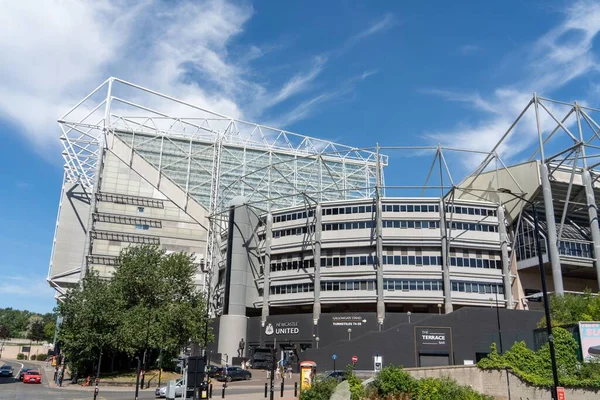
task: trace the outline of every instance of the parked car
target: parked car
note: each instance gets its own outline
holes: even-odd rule
[[[175,388],[175,396],[178,397],[182,397],[183,391],[183,379],[180,379],[176,381]],[[167,386],[162,386],[164,387],[157,388],[155,391],[155,396],[158,398],[162,398],[166,397],[166,392]]]
[[[10,365],[2,365],[4,366],[0,367],[0,377],[1,377],[5,376],[12,377],[14,373],[13,371],[13,367]]]
[[[23,383],[34,383],[41,384],[41,374],[36,370],[30,369],[24,374],[23,379]]]
[[[219,368],[215,373],[214,377],[219,381],[225,381],[230,382],[236,380],[249,380],[252,376],[250,372],[241,368],[241,367],[232,366],[232,367],[223,368]]]
[[[215,378],[215,376],[217,372],[220,368],[216,366],[212,365],[209,365],[206,369],[207,375],[208,373],[209,378]]]
[[[329,379],[335,379],[339,382],[346,380],[346,372],[342,370],[339,370],[335,371],[325,371],[324,373],[320,374],[320,379],[324,380]]]
[[[19,373],[17,377],[14,379],[19,379],[17,380],[22,381],[25,373],[33,368],[22,368]]]

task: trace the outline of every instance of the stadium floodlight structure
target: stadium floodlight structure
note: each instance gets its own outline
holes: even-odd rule
[[[80,184],[90,201],[89,218],[85,222],[87,235],[81,266],[55,272],[51,263],[48,281],[61,294],[66,293],[60,279],[85,275],[94,237],[94,226],[99,217],[96,199],[100,197],[106,154],[119,159],[199,224],[207,229],[206,249],[201,262],[203,271],[210,270],[222,226],[209,217],[222,211],[233,197],[240,195],[251,201],[259,201],[267,208],[277,208],[301,204],[308,193],[320,201],[372,197],[377,176],[383,177],[383,169],[387,164],[387,156],[381,155],[378,163],[376,153],[334,143],[228,117],[197,106],[190,101],[183,101],[116,78],[109,78],[78,103],[59,119],[65,164],[64,184]]]

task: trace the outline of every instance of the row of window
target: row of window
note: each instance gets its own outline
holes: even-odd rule
[[[413,229],[411,228],[418,229],[433,229],[440,228],[439,221],[417,221],[395,220],[383,220],[382,222],[383,228],[390,228]]]
[[[383,285],[383,289],[389,291],[443,291],[443,281],[431,279],[427,280],[397,279],[384,279]],[[321,291],[374,291],[376,287],[376,280],[345,280],[343,281],[333,281],[321,282]],[[452,291],[459,292],[485,294],[504,294],[504,288],[502,284],[493,283],[475,282],[451,281]],[[270,286],[270,294],[282,294],[312,292],[314,291],[314,283],[310,282],[306,283],[298,283],[282,285],[274,285]]]
[[[393,290],[412,291],[417,290],[424,291],[439,291],[443,290],[443,284],[442,280],[417,280],[395,279],[384,279],[383,286],[384,290],[395,291]]]
[[[439,213],[439,206],[431,204],[382,204],[382,212],[432,212]],[[322,209],[322,215],[326,216],[333,215],[343,215],[354,214],[373,213],[377,211],[375,205],[360,205],[358,206],[330,207]],[[471,207],[448,206],[446,211],[458,214],[485,216],[497,216],[497,210]],[[307,210],[274,216],[274,223],[276,223],[301,219],[305,219],[314,215],[314,210]]]
[[[469,293],[489,294],[493,293],[504,294],[504,286],[501,284],[491,283],[473,282],[451,281],[452,291],[464,292]]]
[[[501,260],[496,260],[473,258],[450,257],[450,266],[467,267],[475,268],[494,269],[503,269],[503,264]]]
[[[439,213],[439,205],[410,205],[402,204],[398,205],[384,204],[382,206],[382,211],[387,212],[432,212]]]
[[[312,259],[307,260],[297,260],[276,262],[272,262],[270,268],[271,272],[283,271],[292,270],[297,270],[301,268],[307,269],[308,268],[314,268],[314,263]]]
[[[382,259],[384,265],[393,265],[442,266],[442,256],[412,256],[414,255],[399,256],[383,255]],[[359,266],[376,265],[377,261],[377,257],[372,255],[364,255],[362,256],[344,256],[322,257],[320,264],[323,267],[352,266]],[[503,266],[502,260],[474,258],[450,257],[450,266],[452,266],[502,270]],[[271,263],[271,271],[276,271],[297,270],[301,268],[313,268],[314,264],[312,259],[308,260],[297,260],[277,262]]]
[[[447,206],[446,209],[447,212],[451,212],[457,214],[473,215],[482,216],[497,216],[497,210],[491,209],[471,207],[451,206]]]
[[[561,241],[559,241],[559,254],[570,256],[578,257],[593,258],[593,250],[591,244],[587,243]]]
[[[483,224],[477,223],[455,222],[451,222],[453,223],[447,222],[448,228],[459,230],[479,231],[486,232],[498,232],[498,225]]]
[[[274,216],[273,218],[273,222],[276,223],[296,220],[305,219],[314,215],[314,211],[312,210],[307,210],[309,211],[304,211],[296,212],[280,215]]]
[[[286,236],[291,236],[307,234],[309,229],[309,227],[305,226],[300,227],[292,228],[277,230],[272,231],[273,238],[285,237]],[[314,225],[310,226],[310,231],[313,232],[314,230]]]
[[[422,265],[427,266],[431,265],[442,266],[442,256],[397,256],[383,255],[383,265],[416,265],[420,266]]]
[[[299,283],[283,285],[274,286],[270,286],[270,295],[279,294],[297,293],[310,292],[314,292],[314,284],[311,282],[307,283]],[[259,295],[263,295],[260,292]]]

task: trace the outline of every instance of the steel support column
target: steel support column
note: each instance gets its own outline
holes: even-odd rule
[[[269,315],[270,286],[270,275],[271,255],[272,233],[272,229],[273,217],[271,212],[266,215],[265,238],[265,253],[263,269],[263,298],[261,322],[264,326]]]
[[[313,321],[314,325],[317,325],[321,313],[320,292],[320,269],[322,225],[322,208],[320,203],[315,206],[315,226],[313,250],[314,266],[314,293],[313,316]]]
[[[440,222],[441,242],[442,266],[442,272],[444,291],[444,308],[446,314],[451,313],[453,310],[451,292],[451,283],[450,278],[448,256],[449,250],[446,221],[445,210],[445,203],[443,199],[439,203]]]
[[[546,219],[548,239],[548,253],[552,268],[552,275],[554,287],[554,293],[558,295],[563,295],[564,291],[559,253],[558,248],[556,227],[552,193],[549,177],[548,166],[544,163],[540,163],[540,175],[541,179]]]
[[[592,184],[592,179],[590,173],[586,168],[582,172],[582,180],[585,188],[586,196],[586,200],[588,211],[589,222],[591,231],[594,249],[594,265],[596,270],[597,280],[600,285],[600,229],[598,221],[597,207]]]
[[[510,264],[508,249],[509,238],[507,233],[504,209],[502,205],[500,205],[497,210],[497,214],[499,223],[499,229],[501,249],[503,278],[504,285],[505,307],[511,309],[513,308],[512,288]]]
[[[378,323],[380,327],[383,325],[385,317],[385,307],[383,285],[383,243],[382,230],[383,226],[382,219],[382,202],[381,197],[377,194],[376,201],[376,271],[377,293],[377,315]]]

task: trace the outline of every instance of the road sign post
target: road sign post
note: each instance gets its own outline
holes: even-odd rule
[[[332,355],[333,365],[333,369],[335,373],[336,371],[336,363],[337,355],[335,354]]]
[[[358,360],[358,357],[355,355],[352,356],[353,370]]]

